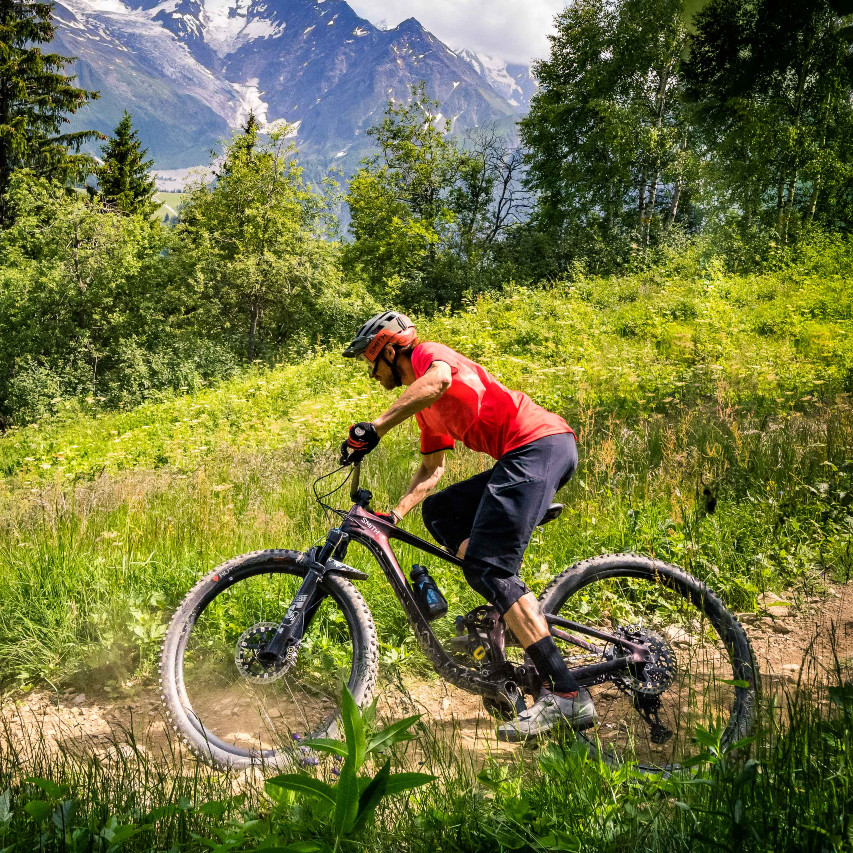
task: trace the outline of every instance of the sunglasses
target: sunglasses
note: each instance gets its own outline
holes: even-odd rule
[[[379,361],[378,357],[373,363],[367,357],[362,354],[358,357],[365,362],[369,369],[369,375],[371,379],[375,378],[378,368]]]

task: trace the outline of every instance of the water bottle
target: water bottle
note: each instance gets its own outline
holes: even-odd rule
[[[429,574],[428,570],[425,566],[414,565],[410,575],[415,596],[424,615],[430,622],[445,615],[448,610],[448,603],[434,581]]]

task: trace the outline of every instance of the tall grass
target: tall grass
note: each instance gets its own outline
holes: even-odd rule
[[[390,758],[396,770],[418,758],[418,768],[437,777],[435,782],[403,798],[386,798],[374,822],[341,846],[341,850],[400,851],[411,853],[501,851],[822,851],[850,849],[853,832],[853,770],[850,763],[853,699],[838,675],[804,666],[812,677],[781,698],[781,705],[764,707],[761,731],[746,753],[736,756],[714,748],[714,732],[702,736],[708,747],[693,771],[667,776],[641,775],[630,765],[611,766],[591,757],[585,746],[569,737],[507,760],[474,759],[451,737],[440,737],[422,720],[417,741],[393,748]],[[4,746],[0,762],[0,843],[6,851],[173,851],[289,849],[293,853],[324,850],[334,835],[329,814],[311,798],[287,794],[263,784],[263,778],[212,773],[174,753],[165,762],[126,742],[126,733],[117,733],[116,746],[108,755],[71,758],[48,746],[22,751],[20,745]],[[330,759],[303,772],[333,781],[336,764]]]
[[[535,534],[523,574],[535,591],[570,563],[587,556],[613,550],[641,551],[680,563],[709,581],[736,610],[750,609],[764,589],[812,591],[825,580],[850,576],[853,413],[848,388],[853,369],[850,274],[852,253],[841,248],[823,265],[807,257],[801,267],[752,279],[723,277],[712,267],[679,267],[613,280],[580,280],[542,290],[483,300],[462,315],[423,322],[425,336],[443,340],[481,359],[511,385],[528,389],[536,399],[565,414],[579,435],[581,467],[563,494],[568,511],[560,521]],[[97,682],[109,686],[149,674],[167,616],[197,576],[235,554],[262,547],[306,548],[330,525],[310,496],[310,482],[335,466],[335,446],[352,420],[378,413],[391,399],[346,360],[322,352],[298,366],[248,374],[206,392],[117,413],[80,413],[14,431],[0,440],[0,649],[3,682],[28,685]],[[380,508],[397,499],[418,461],[416,435],[411,423],[391,434],[368,460],[366,475]],[[376,571],[363,588],[375,613],[386,659],[419,662],[405,620]],[[458,573],[435,567],[455,614],[479,602]],[[461,450],[450,458],[448,483],[479,470],[489,461]],[[416,512],[405,522],[408,529],[424,534]],[[352,561],[364,569],[373,564],[353,548]],[[401,564],[416,562],[417,554],[402,548]],[[626,323],[628,315],[642,322],[642,330]]]
[[[607,551],[636,550],[679,563],[709,582],[735,610],[749,610],[764,589],[809,596],[830,580],[848,580],[853,570],[853,457],[852,251],[836,243],[820,255],[805,255],[798,267],[754,278],[727,277],[700,258],[674,258],[667,267],[613,280],[584,279],[482,300],[461,314],[419,322],[425,337],[455,345],[569,419],[580,437],[581,465],[562,497],[568,508],[561,520],[534,534],[522,574],[535,591],[576,559]],[[120,694],[128,683],[150,683],[162,634],[170,613],[198,575],[236,554],[262,547],[307,548],[331,525],[310,494],[311,479],[335,467],[335,447],[351,421],[378,413],[390,399],[357,368],[328,353],[314,353],[302,365],[250,372],[214,388],[120,413],[78,408],[55,420],[14,430],[0,439],[0,678],[5,689],[68,685]],[[417,758],[442,781],[382,810],[355,850],[828,850],[850,846],[850,697],[843,660],[833,673],[820,672],[767,714],[749,762],[709,751],[699,777],[657,779],[600,764],[570,742],[484,766],[422,726]],[[172,758],[164,763],[134,748],[109,761],[37,749],[22,753],[13,739],[0,737],[0,850],[199,850],[218,833],[222,849],[255,850],[273,807],[257,780],[238,782],[246,798],[234,801],[236,780]],[[428,673],[401,611],[367,555],[352,548],[349,561],[373,574],[361,587],[377,620],[384,669]],[[368,460],[364,476],[382,508],[399,496],[418,461],[415,431],[410,424],[390,434]],[[280,844],[322,837],[322,818],[307,803],[284,800]],[[435,565],[434,573],[451,604],[451,616],[480,602],[457,572]],[[480,470],[488,461],[462,450],[450,457],[448,483]],[[418,560],[414,551],[399,549],[403,566]],[[404,524],[423,535],[417,512]],[[435,630],[449,635],[452,619],[444,619]],[[22,780],[39,777],[68,789]]]

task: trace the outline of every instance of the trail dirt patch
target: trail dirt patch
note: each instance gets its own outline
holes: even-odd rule
[[[101,698],[94,693],[33,691],[26,694],[8,694],[0,698],[0,747],[5,752],[9,747],[25,764],[27,757],[56,751],[68,754],[91,752],[106,756],[137,750],[152,755],[171,755],[174,746],[156,688],[142,688],[122,699]],[[753,643],[765,691],[792,690],[830,677],[836,672],[846,670],[853,661],[853,582],[831,587],[825,595],[796,602],[768,598],[759,613],[739,615]],[[518,748],[499,743],[494,736],[494,720],[484,711],[480,698],[438,680],[406,679],[401,682],[380,681],[379,715],[392,719],[421,712],[439,747],[443,743],[458,756],[463,751],[480,758],[487,754],[500,758],[512,755]]]

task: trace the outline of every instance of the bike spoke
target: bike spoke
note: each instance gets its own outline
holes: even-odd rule
[[[197,617],[182,657],[183,682],[187,701],[196,719],[202,721],[205,734],[242,751],[276,750],[302,737],[324,731],[336,714],[342,687],[350,676],[352,664],[352,637],[345,617],[331,598],[326,598],[316,612],[293,661],[264,667],[255,655],[266,646],[294,596],[301,579],[281,574],[266,574],[247,579],[217,596]]]
[[[650,649],[652,660],[644,666],[632,665],[589,686],[599,716],[595,731],[586,734],[610,760],[634,760],[647,768],[671,769],[699,751],[694,740],[698,727],[722,731],[729,720],[735,697],[735,676],[728,651],[704,612],[675,591],[651,580],[621,577],[596,580],[578,591],[568,599],[558,615],[596,629],[644,643]],[[571,667],[599,662],[626,654],[617,644],[607,644],[602,655],[583,652],[560,638],[555,638]]]

